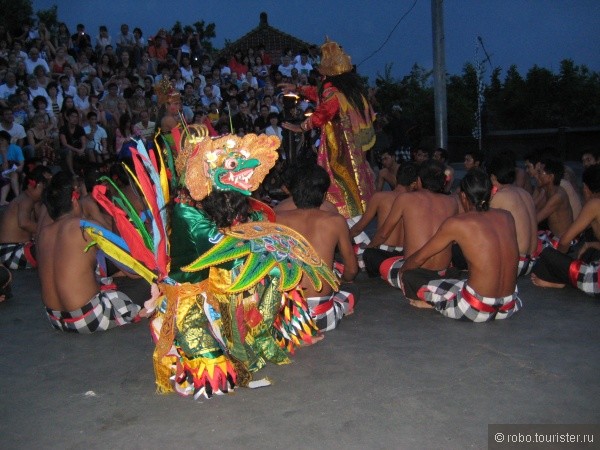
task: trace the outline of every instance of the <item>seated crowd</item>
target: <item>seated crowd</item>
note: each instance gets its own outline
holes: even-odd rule
[[[205,124],[212,135],[234,133],[242,136],[247,133],[282,135],[281,123],[284,113],[301,116],[309,104],[302,103],[291,108],[284,106],[279,83],[307,84],[319,62],[318,48],[286,49],[277,57],[269,55],[261,44],[258,48],[234,49],[229,57],[223,56],[215,60],[203,48],[197,33],[187,29],[171,33],[163,29],[146,39],[141,28],[135,28],[132,33],[125,23],[115,38],[105,26],[100,26],[95,40],[88,34],[83,24],[78,24],[73,34],[63,22],[54,35],[41,23],[36,27],[26,24],[21,35],[13,37],[5,29],[0,38],[0,129],[10,134],[10,140],[4,170],[13,171],[4,178],[10,180],[9,187],[1,192],[0,207],[20,193],[24,162],[37,159],[47,166],[59,165],[80,176],[83,167],[118,157],[134,136],[152,141],[155,132],[169,125],[162,119],[169,113],[161,108],[158,87],[161,80],[168,80],[181,94],[181,105],[174,115],[189,124]]]

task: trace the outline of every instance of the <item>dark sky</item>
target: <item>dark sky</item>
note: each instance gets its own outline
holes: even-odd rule
[[[348,0],[344,1],[278,0],[213,2],[173,0],[103,0],[99,1],[63,0],[34,0],[34,11],[58,3],[59,18],[73,31],[78,22],[84,23],[88,32],[95,38],[99,25],[106,24],[114,39],[122,23],[141,28],[146,36],[153,35],[161,26],[169,28],[178,20],[185,25],[200,20],[215,23],[217,37],[213,42],[216,47],[222,47],[226,39],[234,41],[258,25],[260,12],[267,12],[270,25],[309,42],[323,43],[325,35],[339,42],[352,57],[361,74],[369,76],[371,82],[391,63],[393,77],[403,77],[415,62],[429,70],[432,66],[431,0],[395,0]],[[516,64],[522,76],[535,64],[557,72],[561,59],[570,58],[592,70],[600,72],[600,0],[453,0],[444,2],[444,20],[446,44],[446,69],[451,74],[460,73],[465,63],[474,61],[477,37],[481,36],[493,66],[502,68],[504,73],[511,64]],[[369,59],[364,61],[382,45],[403,15],[409,11],[384,47]]]

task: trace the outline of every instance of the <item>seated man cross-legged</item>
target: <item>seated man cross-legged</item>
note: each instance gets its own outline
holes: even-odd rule
[[[341,281],[352,282],[358,271],[358,264],[353,250],[348,228],[344,217],[337,212],[325,211],[320,209],[326,195],[330,182],[328,174],[322,167],[315,165],[307,168],[303,175],[291,188],[291,194],[297,209],[284,211],[278,211],[276,221],[293,229],[306,238],[326,264],[333,266],[335,249],[339,250],[344,265]],[[353,312],[354,302],[354,294],[343,291],[333,292],[329,285],[324,284],[320,291],[316,291],[310,282],[302,278],[300,284],[304,291],[311,315],[320,331],[329,331],[336,327],[344,315],[348,315]]]
[[[588,295],[600,297],[600,242],[597,241],[600,237],[600,165],[593,165],[584,170],[583,177],[583,191],[585,203],[578,217],[564,233],[559,241],[557,249],[548,247],[543,250],[531,277],[534,284],[541,287],[561,288],[568,284],[579,289]],[[565,254],[568,250],[573,239],[578,236],[590,226],[596,240],[584,243],[576,259]]]
[[[396,196],[390,211],[382,225],[377,230],[368,248],[376,248],[385,242],[395,230],[403,226],[403,256],[388,257],[385,253],[366,252],[365,257],[365,265],[374,268],[378,268],[382,278],[388,282],[392,287],[400,288],[399,271],[405,260],[425,244],[436,232],[441,224],[449,217],[458,213],[458,205],[455,198],[444,193],[445,178],[444,165],[437,161],[430,160],[425,162],[419,167],[417,181],[417,190],[400,194]],[[434,255],[424,263],[424,267],[434,270],[444,270],[449,266],[451,258],[450,246]]]
[[[0,218],[0,263],[12,270],[23,269],[36,268],[34,238],[37,227],[37,210],[40,203],[47,179],[51,176],[49,169],[40,165],[26,176],[24,181],[25,189],[15,198],[11,202]]]
[[[378,229],[382,226],[390,212],[397,196],[403,193],[415,191],[417,183],[417,167],[412,162],[403,162],[401,166],[397,169],[396,178],[396,186],[393,191],[386,191],[376,192],[367,203],[367,207],[365,212],[357,223],[352,226],[350,230],[350,234],[352,239],[362,233],[372,220],[376,217]],[[401,256],[403,251],[404,233],[403,221],[400,221],[384,242],[378,248],[365,248],[363,254],[356,254],[359,259],[359,268],[364,267],[369,275],[373,277],[379,276],[379,262],[386,259],[397,256]],[[367,265],[367,261],[376,263]],[[361,266],[361,259],[364,261]]]
[[[38,239],[38,272],[41,284],[42,300],[46,308],[46,313],[53,327],[57,330],[84,333],[104,330],[137,321],[141,308],[130,300],[128,296],[121,292],[112,290],[102,291],[95,275],[96,263],[96,251],[94,246],[87,248],[91,242],[89,236],[81,230],[81,206],[79,202],[79,193],[70,173],[59,172],[52,179],[47,189],[45,203],[49,215],[53,222],[41,228]]]
[[[516,282],[519,253],[516,235],[515,222],[510,212],[500,209],[490,209],[491,185],[489,177],[482,171],[474,169],[467,173],[461,183],[460,200],[466,212],[449,218],[443,223],[436,233],[423,247],[406,259],[401,272],[404,293],[413,306],[434,308],[446,317],[481,322],[509,318],[523,306],[518,296]],[[440,279],[438,272],[419,269],[427,260],[447,248],[455,241],[461,249],[467,262],[469,272],[467,279]]]

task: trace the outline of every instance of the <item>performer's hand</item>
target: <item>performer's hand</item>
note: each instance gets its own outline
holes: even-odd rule
[[[281,83],[277,85],[277,86],[282,89],[283,93],[286,94],[291,93],[296,91],[296,85],[291,83]]]
[[[300,126],[301,125],[294,124],[287,122],[283,122],[282,125],[283,128],[289,130],[293,132],[299,133],[303,132],[303,131]]]

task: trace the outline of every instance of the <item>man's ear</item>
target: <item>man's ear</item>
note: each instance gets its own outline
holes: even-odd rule
[[[416,184],[416,189],[420,190],[423,189],[422,182],[420,178],[421,177],[417,177]]]

